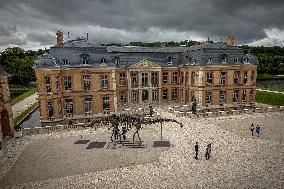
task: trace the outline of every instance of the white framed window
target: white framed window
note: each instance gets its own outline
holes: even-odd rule
[[[239,101],[239,90],[234,90],[233,95],[233,102],[238,103]]]
[[[72,99],[65,99],[65,109],[67,114],[73,114],[73,103]]]
[[[242,61],[246,64],[250,64],[249,59],[248,57],[244,57],[244,61]]]
[[[172,100],[177,100],[178,96],[178,89],[177,88],[173,88],[172,91]]]
[[[245,104],[246,104],[246,90],[243,90],[242,93],[242,103]]]
[[[152,72],[151,83],[153,87],[157,87],[159,84],[158,72]]]
[[[72,80],[70,76],[66,76],[68,77],[64,77],[64,90],[67,91],[71,91],[72,89]]]
[[[168,83],[168,72],[163,72],[163,83]]]
[[[148,101],[149,97],[149,93],[148,90],[142,90],[142,101],[145,102],[143,101]]]
[[[89,91],[91,87],[90,84],[91,80],[91,76],[89,75],[83,75],[82,77],[83,83],[83,87],[84,91]]]
[[[106,59],[104,57],[101,59],[100,66],[106,66]]]
[[[221,77],[220,80],[220,84],[222,85],[226,85],[227,75],[227,73],[225,72],[221,72],[220,77]]]
[[[191,86],[194,86],[195,84],[195,72],[192,72],[191,75]]]
[[[148,73],[142,73],[142,86],[144,87],[148,86]]]
[[[221,62],[222,64],[226,64],[227,62],[227,55],[226,54],[222,54],[221,57]]]
[[[247,84],[248,78],[248,72],[246,71],[244,71],[243,84]]]
[[[87,65],[88,63],[88,58],[86,57],[82,57],[82,63],[83,65]]]
[[[90,98],[85,98],[84,101],[84,111],[85,113],[89,113],[92,112],[92,99]]]
[[[106,75],[102,75],[101,78],[101,85],[102,89],[108,89],[108,76]]]
[[[118,67],[120,63],[120,58],[118,57],[114,57],[114,64]]]
[[[110,106],[109,101],[110,103],[109,99],[109,96],[104,96],[103,99],[103,110],[104,112],[108,112],[110,110]]]
[[[180,72],[180,84],[184,84],[184,72]]]
[[[132,91],[131,94],[131,102],[133,103],[137,103],[138,99],[138,95],[137,91]]]
[[[132,73],[131,76],[131,86],[134,87],[138,85],[138,75],[136,73]]]
[[[69,63],[68,59],[62,59],[61,62],[62,65],[69,65]]]
[[[120,94],[120,103],[126,103],[127,102],[126,93],[125,91],[121,91]]]
[[[212,104],[212,92],[206,92],[206,103],[207,105]]]
[[[226,101],[226,91],[220,91],[220,94],[219,99],[220,105],[224,105]]]
[[[208,60],[208,64],[212,64],[213,60],[213,58],[209,58]]]
[[[163,89],[162,96],[163,100],[167,100],[168,98],[168,89]]]
[[[47,110],[48,114],[48,118],[54,117],[53,116],[53,112],[54,114],[53,107],[53,103],[52,102],[48,102],[47,105],[48,112]]]
[[[176,84],[178,80],[178,73],[177,72],[173,72],[172,79],[172,83]]]
[[[240,71],[235,71],[234,74],[234,84],[237,85],[239,84],[240,80]]]
[[[214,72],[210,71],[206,73],[206,81],[207,85],[213,85],[213,73]]]
[[[51,84],[51,80],[49,76],[46,76],[45,79],[46,92],[49,93],[53,92],[52,91]]]
[[[173,58],[171,57],[167,57],[167,64],[169,65],[173,65]]]
[[[152,101],[158,101],[158,91],[157,90],[153,90],[152,93]]]
[[[126,85],[126,73],[124,72],[122,73],[120,73],[119,76],[119,85],[124,86]]]

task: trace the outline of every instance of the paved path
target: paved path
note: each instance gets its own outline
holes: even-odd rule
[[[269,90],[265,89],[255,89],[258,91],[270,92],[275,93],[284,94],[284,92],[278,91]]]
[[[38,95],[37,93],[34,94],[24,99],[16,104],[12,106],[13,115],[13,119],[14,118],[18,115],[23,111],[33,104],[37,101]]]

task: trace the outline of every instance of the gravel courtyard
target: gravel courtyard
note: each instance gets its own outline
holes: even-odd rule
[[[164,127],[164,137],[170,141],[173,147],[165,149],[151,148],[150,141],[159,140],[159,127],[149,126],[141,131],[150,130],[146,149],[117,149],[113,150],[107,149],[86,149],[81,147],[82,144],[74,144],[75,141],[80,139],[80,135],[83,135],[83,139],[94,140],[99,140],[98,136],[103,137],[106,132],[103,128],[96,131],[85,130],[67,131],[60,133],[52,133],[44,135],[26,136],[18,140],[12,140],[8,142],[8,154],[0,160],[0,177],[6,188],[284,188],[284,113],[278,113],[260,114],[256,113],[252,115],[244,115],[214,118],[193,119],[182,117],[175,118],[184,123],[184,127],[180,128],[175,124],[167,123]],[[127,152],[132,163],[119,166],[112,161],[122,150],[131,151],[134,153]],[[114,152],[104,161],[103,165],[94,163],[93,152],[100,150]],[[39,166],[35,164],[48,161],[52,157],[57,159],[59,164],[54,164],[55,160],[51,160],[54,167],[47,165],[45,170],[38,171],[33,168]],[[252,122],[262,128],[260,137],[252,137],[249,128]],[[212,142],[212,159],[205,161],[204,154],[205,144]],[[195,161],[193,145],[197,140],[200,145],[200,159]],[[69,164],[74,166],[60,170],[58,176],[49,173]],[[28,160],[27,152],[34,153],[34,160]],[[174,118],[173,114],[163,113],[162,115],[168,118]],[[132,160],[131,157],[142,157],[140,162]],[[19,170],[13,172],[13,166]],[[85,162],[92,161],[92,166]],[[27,165],[27,161],[35,163]],[[24,175],[18,181],[19,175]],[[44,177],[45,172],[50,176]],[[40,145],[41,149],[35,148]],[[42,153],[46,151],[51,153]],[[61,154],[69,154],[64,156]]]

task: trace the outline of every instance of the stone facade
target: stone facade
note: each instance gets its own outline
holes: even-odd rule
[[[87,41],[83,41],[83,46],[78,45],[78,41],[72,41],[72,44],[66,43],[60,44],[52,48],[49,55],[44,55],[37,60],[35,68],[37,79],[41,120],[43,125],[74,121],[87,121],[99,115],[114,112],[119,112],[126,109],[134,110],[140,107],[151,105],[157,106],[164,104],[172,105],[177,104],[191,104],[195,99],[200,109],[210,106],[218,107],[226,105],[235,105],[252,106],[255,102],[257,65],[249,62],[258,62],[253,56],[244,55],[241,49],[233,46],[233,37],[228,37],[228,44],[207,44],[182,50],[178,48],[174,49],[159,48],[155,49],[140,48],[120,48],[92,47]],[[210,63],[204,63],[204,59]],[[214,53],[209,51],[213,49]],[[212,57],[212,61],[208,57]]]
[[[1,66],[0,67],[0,121],[1,119],[0,126],[0,141],[2,141],[4,136],[5,137],[8,136],[12,136],[13,132],[13,118],[12,107],[10,103],[10,96],[8,82],[8,76],[7,74]]]

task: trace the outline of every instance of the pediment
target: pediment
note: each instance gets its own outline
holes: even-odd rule
[[[148,68],[157,68],[161,67],[159,65],[152,62],[148,60],[144,59],[142,59],[142,60],[136,63],[129,67],[132,68],[141,68],[139,69]]]

